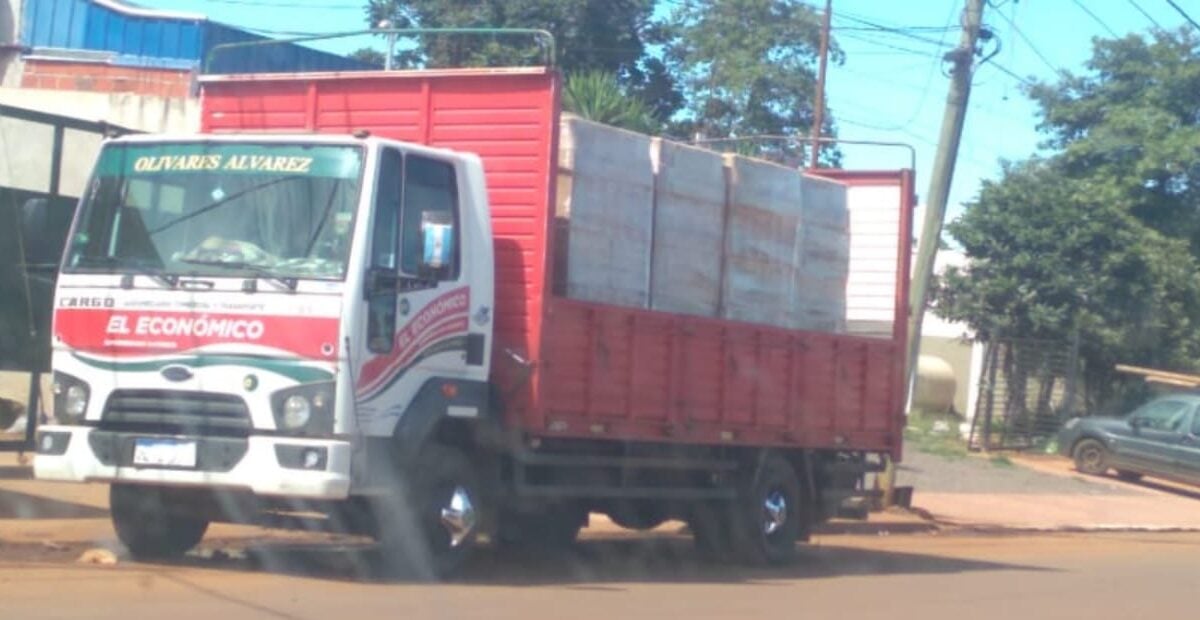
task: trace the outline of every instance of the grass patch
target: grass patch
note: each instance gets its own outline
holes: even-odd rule
[[[989,461],[992,465],[1003,468],[1011,468],[1016,466],[1010,458],[1005,455],[994,455],[989,458]]]
[[[904,436],[906,446],[923,453],[950,459],[959,459],[967,457],[967,447],[965,441],[959,436],[958,427],[960,420],[953,416],[930,414],[919,412],[913,412],[909,414]]]

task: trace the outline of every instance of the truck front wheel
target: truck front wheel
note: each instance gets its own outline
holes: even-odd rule
[[[119,540],[126,546],[135,559],[168,559],[180,557],[199,543],[203,537],[209,524],[207,520],[174,512],[165,489],[149,486],[114,484],[110,488],[110,506],[111,518]]]
[[[437,579],[449,577],[459,570],[473,551],[483,518],[484,501],[475,468],[467,457],[455,448],[434,444],[424,448],[418,458],[412,474],[399,477],[408,483],[399,485],[392,497],[380,498],[373,507],[378,538],[389,563],[408,572],[416,572],[414,576]]]

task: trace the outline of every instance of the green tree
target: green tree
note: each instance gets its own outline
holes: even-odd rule
[[[985,183],[976,200],[948,230],[970,258],[967,270],[948,270],[937,291],[934,310],[943,316],[967,322],[983,337],[1067,339],[1078,328],[1090,403],[1102,402],[1116,385],[1113,366],[1120,362],[1183,370],[1200,370],[1200,209],[1200,71],[1200,41],[1191,31],[1184,30],[1096,41],[1085,73],[1033,86],[1028,92],[1039,105],[1046,156],[1006,166],[999,181]]]
[[[349,54],[349,57],[363,63],[373,67],[383,68],[385,64],[386,54],[378,50],[370,48],[361,48]]]
[[[656,133],[660,127],[648,105],[637,97],[627,94],[619,85],[614,75],[598,71],[589,71],[571,74],[567,77],[562,96],[564,109],[586,119],[644,133]]]
[[[664,45],[666,63],[678,77],[686,103],[683,117],[672,130],[683,139],[699,134],[706,138],[742,137],[765,134],[791,136],[808,134],[813,124],[817,58],[820,34],[820,15],[810,4],[794,0],[694,0],[675,4],[658,34]],[[802,141],[766,141],[756,143],[752,150],[758,154],[795,162],[800,154]],[[823,162],[832,166],[841,159],[837,149],[823,149]],[[836,126],[829,113],[823,127],[824,135],[836,136]],[[831,42],[831,60],[841,62],[842,54],[836,44]]]
[[[1056,150],[1065,174],[1072,177],[1090,179],[1099,195],[1167,235],[1188,237],[1195,253],[1200,247],[1200,142],[1200,39],[1191,30],[1157,31],[1150,35],[1096,41],[1086,75],[1067,75],[1055,83],[1039,83],[1029,92],[1041,108],[1041,129],[1049,136],[1045,146]]]
[[[600,71],[615,75],[624,92],[644,98],[659,119],[667,119],[680,107],[682,100],[665,65],[647,53],[647,39],[656,0],[369,0],[365,10],[368,23],[374,28],[386,19],[397,28],[422,27],[428,28],[457,27],[533,28],[545,29],[554,35],[557,43],[557,64],[568,74],[590,71]],[[401,62],[430,66],[501,65],[535,60],[539,52],[525,40],[503,37],[428,36],[422,43],[423,53],[401,55]]]

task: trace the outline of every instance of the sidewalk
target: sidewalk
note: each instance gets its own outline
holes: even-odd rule
[[[941,524],[972,529],[1085,531],[1123,530],[1200,530],[1200,490],[1152,480],[1138,483],[1125,483],[1114,478],[1085,476],[1075,471],[1067,459],[1038,455],[1005,455],[1014,465],[999,467],[980,457],[972,456],[959,463],[934,463],[935,457],[914,454],[912,460],[925,467],[933,466],[957,471],[955,483],[948,487],[933,481],[924,490],[918,479],[912,504]],[[983,472],[985,479],[972,484],[972,472]],[[1011,480],[1022,481],[1015,488]]]

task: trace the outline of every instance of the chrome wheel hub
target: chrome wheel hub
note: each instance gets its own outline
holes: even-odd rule
[[[786,498],[780,491],[772,491],[766,496],[763,507],[764,511],[763,532],[767,535],[771,535],[780,530],[786,522],[788,517],[788,511]]]
[[[442,507],[440,511],[440,522],[450,536],[450,547],[458,547],[475,529],[477,520],[477,514],[466,489],[461,486],[456,486],[446,506]]]

